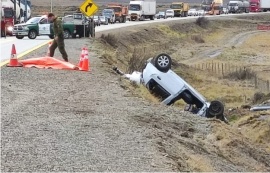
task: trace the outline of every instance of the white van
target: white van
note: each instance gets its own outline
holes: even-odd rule
[[[165,15],[166,13],[166,18],[170,17],[173,18],[174,16],[174,10],[170,9],[166,10],[166,11]]]

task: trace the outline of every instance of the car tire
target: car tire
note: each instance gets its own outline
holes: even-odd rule
[[[155,67],[162,72],[167,72],[170,68],[171,70],[172,61],[171,57],[167,54],[163,53],[155,57],[154,62]]]
[[[69,31],[68,30],[64,30],[64,39],[66,39],[70,38],[70,34],[71,35]]]
[[[6,37],[5,31],[3,30],[1,30],[1,37]]]
[[[49,35],[50,40],[51,39],[54,39],[54,35]]]
[[[28,38],[31,39],[35,39],[37,36],[37,32],[34,30],[30,30],[28,34]]]
[[[224,105],[219,101],[216,100],[211,102],[208,110],[208,114],[207,116],[208,118],[212,118],[216,116],[217,117],[219,117],[223,115],[224,111]]]
[[[23,36],[16,35],[16,38],[19,39],[23,39],[25,37]]]

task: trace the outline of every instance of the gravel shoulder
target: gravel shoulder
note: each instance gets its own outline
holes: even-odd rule
[[[159,104],[150,103],[144,99],[134,96],[131,92],[120,87],[121,83],[118,76],[113,73],[99,58],[99,49],[90,39],[74,39],[65,41],[70,61],[75,64],[78,62],[82,46],[87,45],[90,51],[90,61],[92,72],[87,72],[2,67],[1,72],[1,164],[1,172],[29,172],[40,171],[44,172],[59,171],[77,172],[96,171],[158,171],[162,172],[170,171],[270,171],[270,153],[260,144],[253,143],[239,132],[238,128],[223,123],[218,120],[212,120],[185,113],[175,107],[169,107]],[[38,57],[45,54],[47,47],[43,47],[31,53],[26,58]],[[60,57],[58,50],[55,57]]]

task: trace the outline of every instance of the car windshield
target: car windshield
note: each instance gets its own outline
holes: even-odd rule
[[[160,15],[164,15],[166,13],[164,12],[159,12]]]
[[[129,10],[134,11],[139,11],[140,9],[140,5],[134,4],[130,4]]]
[[[166,11],[166,13],[174,13],[171,11]]]
[[[229,3],[229,6],[236,6],[238,4],[236,3]]]
[[[98,19],[98,16],[94,16],[94,19]]]
[[[4,8],[4,17],[9,18],[13,17],[13,10],[11,8],[7,9]]]
[[[196,9],[191,9],[188,11],[196,11]]]
[[[35,17],[30,19],[25,23],[28,24],[35,24],[39,22],[41,18],[42,17]]]
[[[114,12],[110,9],[104,9],[103,12],[105,14],[112,14]]]
[[[101,20],[105,20],[105,16],[101,16],[100,18]]]
[[[113,8],[115,12],[121,12],[121,8],[119,7],[110,7]]]
[[[202,5],[208,5],[212,4],[212,1],[214,0],[203,0],[202,3]]]
[[[180,4],[173,4],[169,7],[172,9],[178,9],[182,8],[182,5]]]

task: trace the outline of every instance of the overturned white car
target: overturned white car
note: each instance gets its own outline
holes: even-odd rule
[[[138,84],[138,74],[140,77],[140,83],[144,85],[150,92],[161,99],[163,104],[170,105],[176,102],[177,100],[182,99],[187,103],[185,110],[204,117],[211,118],[215,117],[223,121],[228,122],[224,115],[224,105],[219,101],[213,101],[209,103],[202,95],[191,86],[183,79],[171,70],[172,59],[168,54],[163,53],[156,56],[158,57],[148,59],[145,67],[141,73],[135,72],[131,75],[124,74],[116,68],[113,69],[120,74],[124,75],[131,80],[134,79],[133,75],[136,75],[136,81]]]

